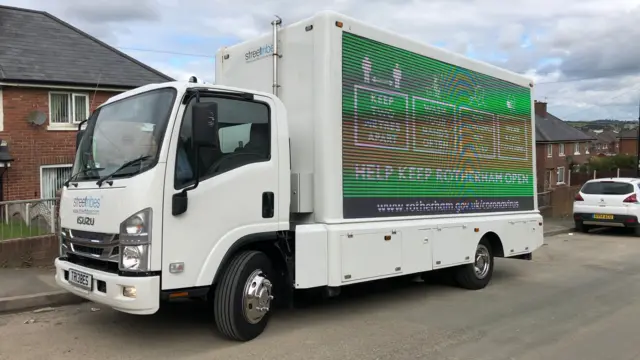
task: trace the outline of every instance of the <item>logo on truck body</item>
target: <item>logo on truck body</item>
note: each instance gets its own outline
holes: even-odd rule
[[[86,196],[80,197],[73,197],[72,202],[73,213],[77,214],[94,215],[98,215],[100,211],[101,205],[102,197]]]
[[[95,218],[91,217],[78,216],[77,219],[77,223],[81,225],[85,225],[92,226],[95,224]]]
[[[245,53],[245,59],[246,63],[256,61],[267,56],[271,55],[273,52],[273,45],[271,44],[266,44],[264,45],[259,47],[252,50],[250,50]]]

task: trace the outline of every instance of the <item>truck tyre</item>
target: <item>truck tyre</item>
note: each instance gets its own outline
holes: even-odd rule
[[[454,275],[457,283],[460,287],[471,290],[477,290],[485,288],[489,283],[492,277],[494,262],[494,258],[491,246],[487,240],[483,238],[477,246],[473,263],[464,265],[457,268]]]
[[[213,304],[215,320],[218,329],[224,336],[237,341],[248,341],[254,339],[262,333],[268,322],[271,314],[270,309],[273,296],[273,286],[269,277],[274,275],[271,262],[267,255],[258,251],[244,251],[234,256],[225,270],[216,287]]]

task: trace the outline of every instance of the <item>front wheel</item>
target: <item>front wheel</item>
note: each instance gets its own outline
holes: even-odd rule
[[[274,275],[270,259],[264,253],[257,251],[245,251],[238,254],[233,258],[216,287],[213,304],[216,324],[219,331],[225,336],[233,340],[242,341],[249,341],[260,335],[264,330],[270,318],[271,305],[273,298],[273,285],[269,277]]]
[[[489,243],[486,239],[482,239],[477,246],[475,254],[475,258],[473,263],[461,266],[456,269],[455,276],[456,281],[460,287],[471,290],[477,290],[485,288],[489,283],[492,277],[493,272],[494,260],[492,249]]]

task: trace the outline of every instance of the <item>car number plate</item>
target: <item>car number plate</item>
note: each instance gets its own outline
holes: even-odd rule
[[[73,285],[80,288],[91,291],[93,283],[93,279],[92,275],[77,271],[78,270],[69,269],[69,276],[68,281]]]
[[[594,219],[607,220],[613,220],[614,218],[614,216],[613,215],[605,214],[594,214],[593,217]]]

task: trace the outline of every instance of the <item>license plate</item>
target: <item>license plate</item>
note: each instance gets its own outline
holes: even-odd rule
[[[69,276],[68,281],[73,285],[83,289],[91,291],[92,290],[93,280],[92,275],[87,274],[76,270],[70,269],[69,272]]]
[[[614,218],[614,216],[613,215],[605,214],[594,214],[593,217],[594,219],[607,220],[613,220]]]

